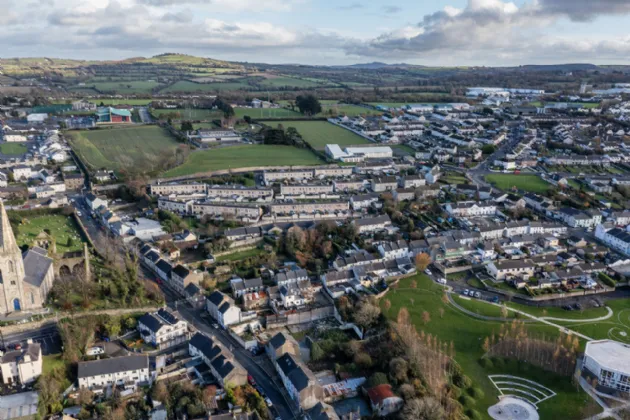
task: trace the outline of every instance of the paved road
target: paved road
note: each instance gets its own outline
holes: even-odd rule
[[[48,325],[36,330],[18,333],[3,335],[4,345],[19,343],[23,345],[27,343],[27,339],[31,339],[35,342],[40,343],[42,348],[42,352],[44,355],[53,354],[61,352],[62,343],[56,325]]]
[[[138,109],[138,112],[142,123],[151,123],[154,121],[153,120],[147,108],[143,107]]]

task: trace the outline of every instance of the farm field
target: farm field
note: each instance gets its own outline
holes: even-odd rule
[[[322,80],[323,81],[306,80],[292,77],[284,76],[277,77],[268,78],[258,83],[261,86],[274,88],[287,87],[308,88],[325,86],[330,85],[336,85]]]
[[[103,92],[114,92],[122,94],[148,93],[161,84],[154,81],[122,81],[120,82],[95,82],[93,83],[87,82],[85,86]]]
[[[102,103],[106,106],[112,106],[124,104],[127,105],[148,105],[153,99],[123,99],[101,98],[95,99],[89,99],[88,101],[98,105]]]
[[[515,187],[518,189],[529,192],[538,193],[544,193],[552,186],[537,175],[526,175],[504,174],[490,174],[485,176],[486,181],[492,184],[499,189],[507,191]]]
[[[152,109],[151,112],[156,118],[161,119],[161,116],[167,114],[177,114],[179,119],[186,120],[201,121],[205,120],[220,119],[222,114],[220,111],[207,109]]]
[[[501,368],[485,369],[478,363],[484,352],[481,345],[486,337],[499,332],[502,322],[485,321],[470,317],[452,306],[442,302],[443,287],[432,282],[424,273],[400,281],[397,289],[390,290],[381,300],[382,309],[387,300],[392,304],[389,310],[383,309],[384,316],[394,321],[403,306],[408,310],[412,321],[418,331],[433,335],[447,343],[453,343],[455,350],[455,359],[461,366],[465,374],[471,378],[475,387],[480,387],[485,397],[477,399],[475,410],[482,414],[483,419],[489,418],[485,413],[489,406],[495,404],[498,392],[487,376],[493,373],[510,374],[534,380],[556,392],[557,396],[545,401],[539,405],[540,419],[556,418],[571,419],[583,418],[582,411],[587,403],[588,398],[585,393],[577,391],[570,378],[552,374],[530,365],[511,361]],[[528,323],[525,328],[533,334],[554,337],[558,335],[558,329],[539,323]],[[424,311],[429,313],[431,321],[424,323],[422,315]],[[411,287],[411,281],[416,281],[416,288]]]
[[[27,245],[31,246],[36,237],[45,229],[49,229],[51,236],[56,240],[56,245],[57,253],[62,253],[83,250],[82,240],[83,240],[74,219],[60,214],[56,214],[29,216],[29,212],[19,212],[22,219],[21,223],[17,226],[16,239],[19,246]],[[69,238],[72,238],[71,243],[67,242]]]
[[[342,116],[355,117],[360,115],[369,116],[381,116],[383,112],[363,107],[357,105],[345,104],[322,104],[322,112],[317,116]]]
[[[0,144],[0,153],[4,154],[5,155],[21,155],[27,152],[28,151],[27,147],[22,144],[16,143],[2,143],[4,144]]]
[[[161,158],[164,154],[175,151],[178,143],[160,127],[152,126],[119,128],[76,132],[69,136],[69,141],[73,149],[92,169],[105,168],[117,171],[132,169],[148,173],[159,169]]]
[[[249,89],[253,88],[248,84],[240,81],[205,83],[196,83],[188,81],[179,81],[159,91],[162,93],[175,92],[209,92],[230,90]]]
[[[283,108],[269,108],[265,109],[261,108],[234,108],[235,114],[237,118],[242,119],[245,115],[255,119],[274,118],[303,118],[303,115],[298,112],[293,111],[289,109]]]
[[[173,177],[218,170],[236,168],[263,166],[315,165],[323,163],[320,159],[309,150],[296,148],[291,146],[267,145],[244,145],[192,152],[185,163],[164,173],[165,177]]]
[[[272,125],[282,124],[285,128],[294,127],[311,146],[318,150],[324,150],[327,144],[337,144],[341,147],[345,146],[366,144],[372,142],[355,134],[350,131],[334,125],[325,121],[274,121]]]

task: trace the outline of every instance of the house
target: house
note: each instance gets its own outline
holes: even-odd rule
[[[154,313],[146,313],[138,318],[138,322],[137,329],[145,342],[157,347],[162,348],[168,347],[180,343],[188,337],[188,326],[187,322],[178,318],[170,312],[164,309],[160,309]]]
[[[80,190],[85,184],[85,179],[82,173],[64,173],[63,177],[65,186],[67,190]]]
[[[583,211],[568,207],[558,209],[557,216],[558,218],[571,227],[591,228],[596,226],[601,223],[602,217],[601,213]]]
[[[162,280],[166,282],[170,282],[171,278],[172,269],[173,269],[172,265],[168,262],[162,259],[160,259],[155,265],[156,271],[158,275]]]
[[[24,385],[33,383],[41,375],[43,360],[40,343],[33,343],[30,338],[27,343],[22,349],[18,350],[9,351],[3,354],[0,359],[0,371],[2,375],[2,380],[5,385],[18,384]]]
[[[323,390],[317,379],[309,368],[302,364],[299,358],[289,353],[286,353],[275,360],[275,367],[290,397],[297,402],[300,408],[308,410],[320,402],[323,398]]]
[[[226,328],[230,325],[238,323],[241,321],[241,309],[237,306],[232,298],[218,291],[214,291],[211,295],[209,295],[206,301],[206,309],[215,320],[222,326]]]
[[[398,182],[395,176],[387,176],[387,177],[377,178],[371,180],[371,187],[374,192],[379,192],[392,191],[396,189],[398,185]]]
[[[171,273],[170,283],[179,293],[183,294],[188,285],[193,284],[198,284],[202,280],[203,276],[202,272],[192,271],[179,263],[178,265],[174,267]]]
[[[401,177],[399,180],[399,186],[402,188],[415,188],[426,185],[426,180],[422,177],[418,175],[406,175],[408,176]]]
[[[294,268],[290,269],[286,269],[279,272],[275,275],[275,281],[278,286],[281,286],[291,284],[296,284],[302,281],[309,280],[308,274],[306,270],[301,268]]]
[[[397,396],[393,393],[391,385],[387,384],[381,384],[366,390],[369,398],[372,412],[382,417],[388,416],[397,412],[403,407],[404,403],[403,399]]]
[[[495,261],[489,263],[486,268],[490,276],[494,278],[496,282],[512,278],[517,278],[526,279],[534,275],[535,270],[537,266],[532,260],[503,260],[495,262]]]
[[[393,259],[405,257],[409,256],[409,246],[406,240],[400,240],[399,241],[385,242],[379,244],[377,248],[381,256],[385,259]]]
[[[239,277],[235,277],[230,280],[230,285],[232,289],[233,295],[235,298],[242,297],[244,294],[261,291],[264,289],[263,282],[261,278],[246,279],[245,280]]]
[[[391,220],[387,214],[379,216],[357,219],[352,222],[358,230],[359,233],[370,233],[384,230],[392,226]]]
[[[393,197],[396,202],[406,201],[410,201],[415,199],[415,189],[413,188],[409,188],[405,189],[403,188],[399,188],[393,191]]]
[[[468,201],[468,202],[446,203],[445,208],[446,212],[455,217],[465,217],[488,216],[495,215],[497,207],[495,202],[480,202]]]
[[[130,355],[128,356],[116,357],[78,363],[78,382],[79,388],[87,388],[94,392],[103,392],[106,387],[121,385],[128,389],[136,389],[137,385],[150,384],[152,381],[149,371],[149,359],[147,355]]]
[[[28,180],[32,175],[32,171],[31,167],[24,165],[17,165],[9,169],[13,172],[13,176],[16,181],[23,180]]]
[[[193,283],[189,283],[184,290],[184,295],[187,301],[192,305],[194,309],[199,309],[204,307],[206,298],[203,290],[199,288],[197,284]]]
[[[210,370],[215,378],[226,388],[247,385],[247,372],[238,361],[234,359],[232,353],[226,350],[223,345],[209,337],[199,332],[198,332],[189,340],[189,354],[193,357],[201,359]]]
[[[106,208],[107,208],[108,204],[107,200],[103,198],[98,197],[94,194],[92,193],[88,193],[85,197],[86,202],[88,206],[92,211],[97,211],[95,210],[102,206]]]
[[[82,99],[77,101],[72,102],[72,110],[75,111],[95,111],[97,108],[96,104],[93,103],[89,101]]]
[[[617,227],[610,229],[606,228],[603,224],[599,224],[595,230],[595,237],[603,242],[610,247],[626,255],[630,255],[630,233],[623,229]]]
[[[225,231],[224,235],[228,241],[239,241],[253,239],[262,237],[262,231],[260,227],[238,227],[240,228],[230,229]]]
[[[356,211],[369,208],[373,204],[379,202],[379,193],[369,193],[367,194],[354,195],[350,197],[350,201],[352,209]]]
[[[274,362],[278,358],[285,354],[290,354],[296,357],[300,357],[300,348],[299,344],[295,338],[286,332],[282,331],[272,337],[265,346],[265,350],[269,358]]]

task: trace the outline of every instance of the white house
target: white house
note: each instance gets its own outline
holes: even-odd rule
[[[409,257],[409,246],[406,240],[398,240],[398,241],[386,242],[380,243],[377,248],[380,254],[384,259],[389,260],[398,258]]]
[[[88,193],[85,197],[87,204],[92,211],[94,211],[103,205],[105,208],[109,205],[108,204],[107,200],[96,196],[96,195],[92,193]]]
[[[603,224],[599,224],[595,230],[595,236],[607,245],[622,253],[626,255],[630,255],[630,233],[623,229],[619,228],[606,229]]]
[[[490,201],[477,203],[472,201],[467,202],[447,203],[445,206],[445,210],[451,215],[457,217],[465,217],[488,216],[495,215],[497,207],[495,203]]]
[[[225,328],[230,325],[238,323],[241,321],[241,309],[237,306],[232,298],[218,291],[214,291],[206,300],[206,309],[214,319],[216,319],[219,324]]]
[[[162,344],[167,346],[177,344],[188,337],[188,326],[187,322],[178,318],[168,311],[164,309],[160,309],[154,313],[147,313],[138,318],[138,323],[137,328],[145,342],[162,348]]]
[[[517,278],[526,279],[533,276],[536,266],[531,260],[503,260],[496,262],[490,262],[486,267],[489,274],[492,277],[497,281],[505,280],[512,277]]]
[[[131,355],[119,357],[83,362],[79,362],[78,367],[78,383],[80,388],[86,388],[96,392],[103,392],[106,387],[121,385],[128,389],[134,389],[140,384],[149,383],[153,382],[149,373],[149,360],[147,355]]]
[[[30,338],[27,344],[20,350],[9,351],[3,355],[0,360],[0,370],[2,374],[3,383],[7,385],[12,384],[29,384],[34,382],[42,373],[42,365],[43,361],[41,347],[40,343],[33,343]]]

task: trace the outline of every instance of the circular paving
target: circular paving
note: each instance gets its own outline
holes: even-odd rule
[[[494,420],[539,420],[539,416],[535,407],[531,404],[517,398],[507,396],[502,398],[499,402],[488,409],[488,413]]]

